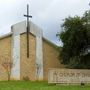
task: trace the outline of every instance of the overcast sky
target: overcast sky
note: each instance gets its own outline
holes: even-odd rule
[[[45,37],[53,42],[58,45],[62,45],[61,44],[56,37],[56,33],[60,31],[61,30],[60,26],[62,23],[62,19],[67,18],[65,17],[77,15],[82,16],[82,14],[86,11],[84,10],[88,10],[90,9],[89,2],[90,0],[0,0],[0,35],[10,32],[10,26],[18,22],[20,22],[26,20],[26,18],[22,16],[25,14],[26,14],[26,6],[28,2],[30,8],[30,12],[33,17],[31,20],[33,22],[39,26],[39,27],[43,29],[43,31],[44,37]]]

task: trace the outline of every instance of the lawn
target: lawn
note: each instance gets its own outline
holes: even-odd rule
[[[48,83],[46,82],[37,82],[23,81],[8,81],[10,82],[6,81],[1,81],[0,84],[0,90],[90,90],[90,85],[83,86],[77,85],[48,85]]]

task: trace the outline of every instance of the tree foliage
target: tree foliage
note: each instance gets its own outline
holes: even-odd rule
[[[64,23],[62,25],[62,32],[58,33],[57,35],[62,42],[63,42],[63,46],[60,52],[60,57],[59,55],[60,59],[61,63],[62,63],[66,65],[70,68],[90,68],[90,55],[89,53],[85,54],[86,50],[86,49],[90,44],[90,11],[86,11],[84,15],[81,17],[77,16],[65,18]]]

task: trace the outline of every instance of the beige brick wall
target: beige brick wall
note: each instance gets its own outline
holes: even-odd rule
[[[27,46],[26,42],[27,44],[26,39],[26,34],[22,34],[21,37],[21,80],[23,80],[23,78],[27,77],[31,80],[36,80],[35,76],[36,74],[36,68],[35,63],[36,57],[35,52],[36,54],[36,42],[35,44],[36,40],[36,37],[31,34],[30,34],[29,38],[30,37],[29,41],[30,45],[30,50],[29,48],[30,54],[29,60],[27,57],[27,48],[26,44]],[[47,80],[48,78],[48,69],[51,68],[62,68],[65,67],[61,64],[60,63],[58,57],[59,52],[58,51],[54,46],[47,42],[48,41],[43,40],[43,58],[44,62],[43,60],[44,66],[44,80]]]
[[[43,52],[44,66],[44,80],[47,80],[48,78],[48,69],[51,68],[62,68],[65,67],[61,64],[60,63],[59,58],[58,60],[59,51],[51,44],[47,41],[45,40],[43,40]]]
[[[36,37],[31,34],[30,33],[29,39],[30,37],[29,41],[30,45],[29,43],[30,49],[29,47],[30,54],[29,52],[30,56],[31,57],[27,58],[27,47],[26,34],[24,33],[25,34],[21,34],[20,37],[20,63],[21,61],[20,66],[20,70],[21,68],[20,74],[21,80],[22,80],[28,77],[31,80],[35,80],[36,78],[36,66],[35,62],[36,58]],[[47,80],[48,76],[48,69],[51,68],[63,68],[64,66],[60,64],[60,63],[58,59],[58,55],[59,53],[57,49],[52,45],[45,40],[43,40],[43,58],[44,62],[43,60],[44,66],[44,80]],[[0,39],[0,80],[7,80],[7,74],[4,68],[3,68],[1,64],[2,64],[6,57],[9,60],[11,60],[11,43],[12,37],[10,36],[7,37],[2,39]]]
[[[9,36],[1,39],[0,40],[0,80],[7,80],[7,75],[6,70],[7,69],[3,68],[2,63],[7,61],[4,60],[11,60],[11,36]]]
[[[20,45],[21,43],[21,49],[20,47],[21,51],[20,49],[21,55],[21,67],[20,65],[21,70],[20,75],[21,73],[21,80],[23,80],[23,79],[28,77],[30,80],[35,80],[35,71],[36,71],[35,67],[35,63],[36,55],[35,56],[36,48],[35,44],[36,45],[35,43],[36,41],[35,42],[36,38],[37,37],[35,37],[31,34],[30,33],[29,40],[29,49],[30,53],[29,54],[29,58],[27,58],[27,45],[26,38],[27,40],[26,35],[27,34],[22,34],[20,39],[21,39]]]

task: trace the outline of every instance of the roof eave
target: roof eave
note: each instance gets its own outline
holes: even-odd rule
[[[0,35],[0,39],[6,38],[7,37],[13,34],[12,33],[12,32],[5,34],[1,36]]]

